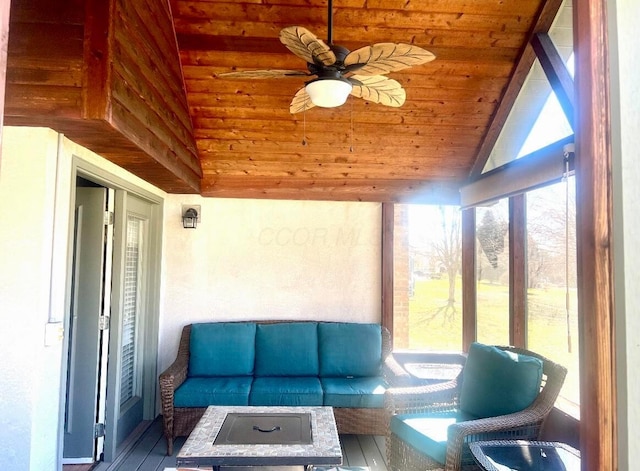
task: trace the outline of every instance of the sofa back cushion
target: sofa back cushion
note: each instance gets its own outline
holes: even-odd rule
[[[190,341],[189,376],[248,376],[253,374],[255,353],[255,342],[256,324],[249,322],[227,323],[221,322],[193,324],[191,328]]]
[[[319,356],[320,376],[327,377],[353,377],[376,376],[380,374],[382,359],[382,338],[380,325],[376,324],[341,323],[318,323]]]
[[[470,347],[468,357],[463,370],[463,376],[460,395],[460,408],[463,412],[479,418],[492,417],[511,413],[526,409],[535,399],[540,391],[543,368],[542,360],[531,356],[513,353],[494,347],[474,342]]]
[[[284,322],[271,324],[258,324],[256,335],[256,353],[255,376],[318,376],[319,369],[318,352],[317,323],[313,322]]]

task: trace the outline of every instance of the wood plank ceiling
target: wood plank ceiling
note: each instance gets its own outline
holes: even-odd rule
[[[473,166],[486,157],[486,138],[494,139],[509,107],[498,107],[503,99],[512,100],[519,86],[508,88],[511,78],[522,81],[529,65],[518,65],[520,59],[533,60],[528,41],[533,33],[547,30],[560,2],[539,0],[334,0],[333,42],[351,50],[379,42],[403,42],[420,46],[434,53],[437,60],[388,75],[406,88],[407,102],[400,108],[390,108],[350,96],[346,104],[333,109],[315,108],[292,116],[288,106],[295,92],[304,85],[305,77],[253,80],[219,77],[224,72],[263,69],[307,70],[305,62],[287,50],[277,38],[281,27],[300,25],[326,40],[328,17],[327,0],[259,0],[226,2],[206,0],[172,0],[172,10],[191,117],[203,173],[200,193],[209,196],[360,200],[376,201],[437,200],[455,198],[459,184],[467,179]]]
[[[12,125],[49,126],[172,194],[196,192],[205,196],[371,201],[456,201],[460,184],[479,173],[536,55],[528,42],[535,33],[548,31],[561,0],[334,0],[332,41],[351,50],[378,43],[390,42],[415,44],[436,54],[436,60],[387,75],[405,87],[407,98],[402,108],[391,108],[351,96],[341,108],[314,108],[292,116],[288,104],[308,77],[252,80],[222,77],[222,73],[260,69],[286,69],[306,71],[306,63],[280,44],[279,31],[286,26],[302,26],[324,40],[328,35],[328,0],[12,0],[8,54],[5,123]]]

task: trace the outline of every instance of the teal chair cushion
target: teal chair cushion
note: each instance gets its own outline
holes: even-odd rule
[[[324,393],[324,406],[355,408],[382,408],[384,405],[384,395],[387,385],[383,377],[373,377],[339,378],[321,378],[321,382]]]
[[[249,376],[253,374],[254,366],[256,324],[252,323],[241,322],[237,323],[209,323],[193,324],[191,328],[190,341],[189,376],[211,377],[220,376]]]
[[[317,377],[256,377],[253,382],[249,399],[249,405],[256,406],[322,406],[323,394],[320,382]]]
[[[511,413],[523,410],[533,402],[539,393],[540,389],[543,369],[543,364],[540,359],[526,355],[505,351],[498,348],[477,343],[473,343],[470,347],[468,357],[464,368],[460,396],[460,410],[477,417],[492,417]]]
[[[256,353],[255,376],[318,376],[319,369],[318,354],[317,323],[313,322],[295,323],[258,324],[256,335]]]
[[[376,324],[342,323],[318,323],[318,330],[320,377],[354,377],[379,376],[381,369],[382,356],[381,337],[381,326]]]
[[[431,413],[409,414],[401,414],[392,416],[390,422],[390,429],[392,433],[408,444],[422,453],[427,455],[444,465],[446,459],[447,439],[448,427],[458,422],[473,419],[469,416],[464,414],[454,412],[437,414]]]
[[[174,402],[174,407],[206,407],[210,405],[231,405],[246,406],[249,402],[249,395],[253,378],[247,376],[239,377],[209,377],[205,378],[193,377],[187,378],[183,384],[175,391]]]

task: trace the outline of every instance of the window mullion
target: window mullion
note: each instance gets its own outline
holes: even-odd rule
[[[520,347],[526,347],[527,317],[527,252],[526,229],[526,197],[523,193],[509,198],[509,344]]]
[[[476,275],[476,211],[475,206],[462,211],[461,225],[462,233],[462,284],[463,326],[463,347],[464,351],[468,351],[470,344],[477,339],[477,298]]]

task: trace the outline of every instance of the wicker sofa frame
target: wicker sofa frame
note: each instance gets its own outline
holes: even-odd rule
[[[164,434],[167,442],[167,454],[171,455],[173,451],[173,442],[176,437],[189,435],[207,408],[182,408],[174,407],[174,397],[176,389],[187,379],[188,371],[191,324],[183,326],[176,359],[159,377],[160,392]],[[389,417],[385,408],[333,408],[338,432],[344,434],[355,434],[388,435]],[[392,356],[392,346],[390,333],[385,327],[381,326],[382,340],[382,373],[387,383],[392,387],[401,387],[412,383],[411,377]],[[291,322],[301,321],[270,321],[238,321],[242,322],[253,322],[257,324]]]
[[[512,347],[497,347],[504,350],[531,356],[541,359],[543,363],[543,375],[540,393],[531,405],[522,411],[502,416],[460,422],[449,427],[446,456],[446,461],[444,465],[417,449],[408,444],[391,432],[386,436],[386,445],[387,459],[390,471],[409,471],[442,469],[449,471],[479,469],[475,464],[468,445],[470,441],[489,440],[538,440],[545,420],[554,405],[563,384],[567,372],[566,368],[536,353],[523,349]],[[458,377],[449,382],[427,386],[407,388],[390,388],[385,393],[385,407],[390,416],[396,414],[455,411],[459,409],[459,394],[464,372],[464,367]]]

